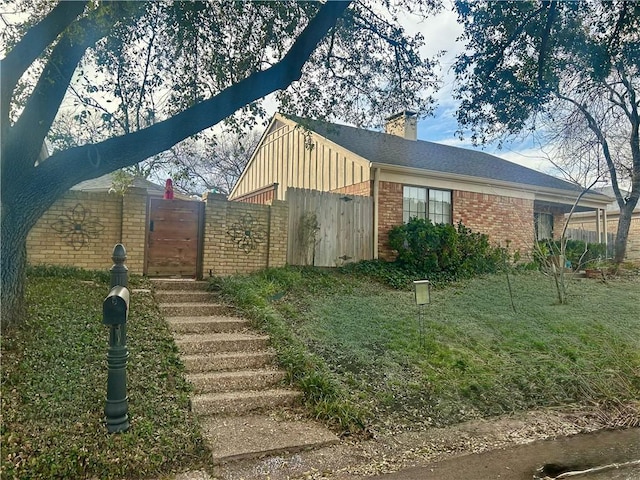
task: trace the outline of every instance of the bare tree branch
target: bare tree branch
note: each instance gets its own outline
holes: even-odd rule
[[[563,95],[556,91],[555,93],[557,97],[572,104],[580,110],[587,121],[589,127],[596,136],[603,149],[603,154],[607,164],[613,189],[620,208],[622,209],[624,205],[621,193],[619,189],[619,184],[617,176],[617,172],[611,154],[607,140],[595,119],[583,104],[570,97]]]

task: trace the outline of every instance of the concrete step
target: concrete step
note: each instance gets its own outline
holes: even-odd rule
[[[218,303],[218,296],[207,291],[195,290],[155,290],[155,297],[158,303],[164,304],[171,303],[204,303],[211,302]]]
[[[187,378],[192,384],[196,393],[203,393],[226,392],[249,390],[258,390],[270,388],[280,383],[285,379],[286,375],[284,371],[272,369],[262,369],[260,370],[249,370],[226,372],[213,372],[192,374],[188,374]]]
[[[255,352],[267,349],[269,342],[269,337],[267,336],[238,333],[215,333],[211,334],[183,334],[175,336],[175,341],[180,351],[183,355],[224,353],[233,352]]]
[[[234,309],[228,305],[213,303],[161,303],[159,306],[161,311],[165,317],[176,316],[222,316],[231,315],[234,313]]]
[[[268,390],[214,393],[197,394],[192,396],[191,401],[191,408],[198,415],[205,416],[223,414],[241,414],[253,411],[271,409],[292,405],[299,401],[301,397],[300,393],[294,390],[276,389]]]
[[[151,279],[152,282],[156,290],[207,290],[208,285],[208,281],[197,281],[189,279]]]
[[[247,369],[259,369],[268,366],[273,365],[276,357],[274,352],[265,350],[265,351],[210,354],[182,355],[181,359],[188,373],[197,373],[238,370]]]
[[[250,326],[250,322],[241,318],[236,317],[216,316],[197,316],[193,317],[166,317],[166,321],[168,322],[171,329],[174,333],[217,333],[238,331],[246,329]]]
[[[288,452],[293,453],[304,450],[325,447],[339,443],[338,437],[326,428],[314,422],[301,420],[286,420],[273,415],[245,415],[228,417],[210,417],[203,422],[202,429],[206,444],[210,447],[215,465],[239,460],[261,458],[268,455],[276,455]]]

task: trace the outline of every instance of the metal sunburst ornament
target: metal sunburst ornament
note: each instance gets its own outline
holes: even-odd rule
[[[59,237],[64,240],[76,250],[82,249],[91,239],[96,237],[104,228],[95,217],[91,217],[91,211],[79,203],[72,208],[66,211],[64,215],[60,216],[57,221],[52,224],[51,228],[58,233]]]
[[[258,224],[254,219],[251,214],[245,214],[240,217],[239,221],[231,225],[230,229],[227,232],[239,249],[244,251],[245,253],[249,253],[257,248],[257,246],[265,241],[266,235],[264,231],[257,228]]]

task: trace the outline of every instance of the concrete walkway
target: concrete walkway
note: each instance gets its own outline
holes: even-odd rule
[[[206,291],[207,282],[177,279],[154,280],[156,298],[164,315],[172,330],[190,381],[195,389],[191,401],[192,409],[200,419],[205,441],[212,451],[214,463],[221,464],[248,458],[260,458],[328,446],[339,442],[338,437],[321,424],[303,418],[291,412],[291,407],[299,403],[302,394],[285,384],[286,373],[275,366],[275,353],[269,346],[269,338],[251,330],[249,322],[236,316],[232,307],[220,302],[216,295]],[[181,480],[207,478],[204,472],[194,472],[176,477]]]

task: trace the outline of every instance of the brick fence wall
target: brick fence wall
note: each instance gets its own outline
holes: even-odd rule
[[[122,225],[120,221],[123,197],[112,194],[71,191],[61,198],[40,218],[29,234],[27,241],[28,260],[31,264],[70,265],[88,269],[109,269],[112,264],[110,257],[115,244],[120,241]]]
[[[120,242],[124,245],[127,251],[127,266],[132,273],[142,273],[145,265],[146,237],[148,198],[145,190],[141,189],[129,189],[123,199],[122,233]]]
[[[32,264],[64,265],[96,270],[108,270],[112,265],[111,254],[116,243],[123,243],[127,251],[127,265],[130,273],[144,274],[148,207],[148,195],[144,189],[130,188],[124,196],[103,192],[70,191],[55,203],[39,220],[29,234],[27,241],[28,262]],[[288,207],[285,202],[274,201],[272,205],[260,205],[227,201],[223,195],[210,195],[206,201],[203,252],[203,275],[224,275],[249,272],[268,267],[284,266],[286,262]]]
[[[263,205],[241,202],[230,202],[222,195],[208,195],[206,200],[203,259],[203,273],[205,277],[209,275],[226,275],[251,272],[269,267],[280,267],[286,264],[287,233],[288,223],[288,205],[282,201],[275,201],[270,205]]]

